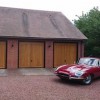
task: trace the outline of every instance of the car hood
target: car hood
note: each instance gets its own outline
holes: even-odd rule
[[[91,69],[91,67],[86,65],[74,65],[70,66],[66,68],[62,69],[68,72],[73,73],[80,71],[85,72]]]

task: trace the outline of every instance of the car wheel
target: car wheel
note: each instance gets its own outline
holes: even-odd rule
[[[90,85],[92,82],[92,77],[93,76],[89,75],[83,80],[83,84],[88,85]]]

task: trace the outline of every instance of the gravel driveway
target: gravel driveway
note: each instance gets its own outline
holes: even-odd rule
[[[75,82],[76,83],[66,81],[64,82],[60,80],[57,76],[51,75],[42,75],[44,76],[36,75],[32,75],[28,76],[18,75],[13,76],[9,75],[9,76],[0,77],[0,100],[100,100],[100,79],[95,80],[91,85],[87,86],[82,85]]]

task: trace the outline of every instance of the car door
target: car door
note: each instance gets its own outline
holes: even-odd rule
[[[100,75],[100,60],[98,60],[95,68],[94,69],[94,73],[95,77],[99,77]]]
[[[99,68],[98,76],[100,76],[100,59],[98,62],[98,70]]]

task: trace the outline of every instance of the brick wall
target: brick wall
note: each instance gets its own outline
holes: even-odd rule
[[[14,69],[18,68],[18,40],[7,40],[7,69]],[[53,41],[45,41],[45,68],[53,68],[53,59],[54,61],[53,56],[53,52],[54,54],[53,49]],[[78,45],[78,58],[82,57],[83,55],[84,57],[84,43],[83,42],[79,42]]]
[[[18,40],[7,40],[7,69],[14,69],[18,68]]]
[[[53,68],[53,41],[46,41],[45,44],[45,68]]]
[[[84,43],[82,42],[78,42],[78,59],[82,57],[84,57]]]

